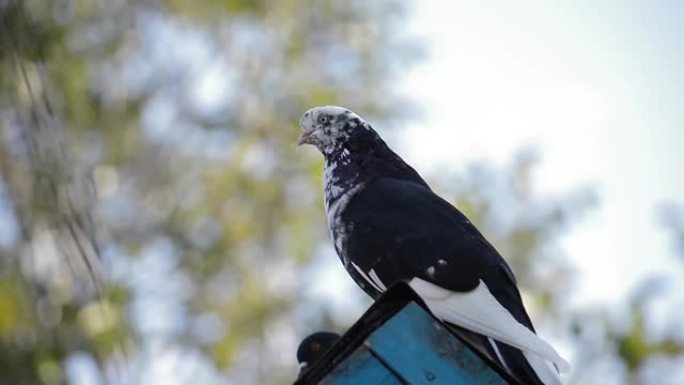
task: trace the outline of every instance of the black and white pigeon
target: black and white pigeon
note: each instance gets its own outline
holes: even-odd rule
[[[339,334],[332,332],[319,331],[308,336],[301,341],[297,350],[297,358],[300,368],[298,378],[300,378],[308,371],[309,367],[327,352],[341,337]]]
[[[298,144],[312,144],[325,156],[324,196],[328,222],[336,251],[352,278],[367,294],[376,299],[394,283],[404,280],[420,296],[434,315],[445,322],[476,333],[492,358],[525,384],[560,384],[558,373],[569,371],[570,366],[549,344],[536,335],[531,321],[525,309],[511,269],[497,251],[459,210],[433,192],[421,176],[392,151],[372,127],[355,113],[342,107],[325,106],[310,109],[304,113],[300,121],[302,133]]]

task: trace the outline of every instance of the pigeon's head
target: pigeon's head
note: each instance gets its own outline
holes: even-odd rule
[[[297,144],[310,144],[315,146],[324,154],[332,154],[337,150],[341,150],[346,145],[355,142],[361,142],[377,138],[377,135],[368,123],[352,111],[342,107],[332,106],[323,106],[311,108],[303,114],[300,120],[300,126],[303,132]]]

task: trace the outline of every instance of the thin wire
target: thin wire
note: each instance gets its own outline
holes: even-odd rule
[[[31,125],[22,125],[21,136],[26,146],[30,161],[37,159],[41,161],[42,157],[37,143],[26,130],[47,131],[39,114],[39,105],[25,65],[20,59],[18,41],[3,21],[1,28],[5,30],[4,35],[8,37],[11,52],[9,56],[11,57],[15,67],[19,69],[21,74],[21,79],[28,93],[30,104],[28,109],[31,119]],[[68,212],[60,217],[60,221],[65,224],[69,234],[85,265],[94,288],[96,297],[100,302],[105,299],[102,290],[103,283],[98,279],[98,275],[90,259],[88,251],[81,240],[80,233],[85,234],[97,259],[101,261],[100,249],[94,234],[87,232],[82,223],[78,219],[78,212],[74,206],[73,198],[67,194]],[[127,370],[127,350],[124,342],[118,342],[119,349],[114,350],[114,364],[119,367],[116,371],[119,378],[123,378],[122,372]],[[48,182],[55,201],[59,201],[59,192],[54,175],[48,176]],[[54,119],[54,110],[51,105],[46,91],[41,99],[47,115]],[[17,4],[15,0],[11,0],[11,5],[20,15],[21,21],[29,25],[29,20],[22,7]],[[46,89],[46,80],[43,73],[39,73],[38,81],[42,83],[44,91]],[[103,317],[110,317],[110,313],[106,315],[103,307],[97,306]],[[106,385],[110,382],[104,370],[102,378]],[[60,143],[61,152],[67,156],[63,143]],[[25,233],[27,241],[33,238],[29,233]],[[65,254],[68,263],[69,257]]]

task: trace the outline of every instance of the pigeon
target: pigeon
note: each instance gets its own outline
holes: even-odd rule
[[[316,332],[303,339],[297,350],[297,358],[300,369],[298,378],[302,377],[313,363],[319,359],[333,345],[342,337],[338,334],[333,332]]]
[[[420,175],[389,147],[370,124],[348,109],[334,105],[310,108],[300,119],[301,135],[297,143],[314,145],[324,156],[324,200],[328,225],[335,249],[345,268],[361,289],[375,300],[394,283],[405,281],[423,301],[434,316],[444,322],[477,335],[490,357],[524,384],[560,385],[559,372],[567,372],[571,367],[552,346],[538,336],[523,304],[513,272],[504,259],[464,214],[434,192]]]

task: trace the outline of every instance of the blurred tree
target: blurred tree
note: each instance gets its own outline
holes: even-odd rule
[[[684,374],[682,363],[684,363],[684,336],[681,332],[684,319],[680,309],[684,299],[681,294],[681,284],[684,271],[675,269],[668,275],[650,277],[642,281],[637,288],[628,294],[624,302],[601,308],[592,307],[573,312],[571,320],[575,333],[573,342],[576,346],[576,359],[575,366],[583,369],[572,374],[572,383],[583,384],[681,384]],[[672,234],[675,254],[683,255],[682,242],[684,231],[684,210],[674,205],[666,205],[661,211],[663,221]]]
[[[0,0],[0,377],[0,383],[23,384],[104,383],[110,384],[287,383],[292,379],[297,331],[319,328],[325,320],[301,320],[295,305],[309,281],[302,268],[322,240],[331,259],[320,196],[321,161],[317,153],[295,150],[299,114],[310,106],[330,103],[348,105],[383,127],[401,118],[406,105],[393,88],[393,80],[417,52],[402,33],[403,5],[402,1],[150,0],[135,2],[95,0]],[[433,175],[433,185],[467,213],[511,263],[536,321],[575,319],[578,345],[590,368],[596,342],[636,373],[649,356],[682,352],[674,336],[653,340],[645,337],[644,296],[635,296],[630,327],[612,330],[603,311],[577,322],[583,314],[569,314],[564,302],[572,286],[572,269],[557,248],[557,239],[595,200],[585,188],[561,196],[541,197],[532,176],[537,156],[526,150],[502,171],[485,164],[475,164],[464,173]]]
[[[191,1],[0,0],[0,122],[2,129],[0,180],[0,253],[0,384],[61,384],[94,370],[97,382],[120,383],[162,382],[154,366],[163,359],[182,360],[164,374],[177,383],[197,382],[201,368],[216,366],[204,383],[219,379],[223,373],[242,383],[270,383],[291,379],[293,342],[283,347],[282,340],[293,333],[290,307],[303,283],[296,273],[324,233],[316,195],[321,165],[314,153],[294,155],[299,113],[312,105],[343,102],[377,120],[386,118],[403,104],[392,89],[392,80],[407,61],[410,45],[401,37],[402,3],[398,1]]]

